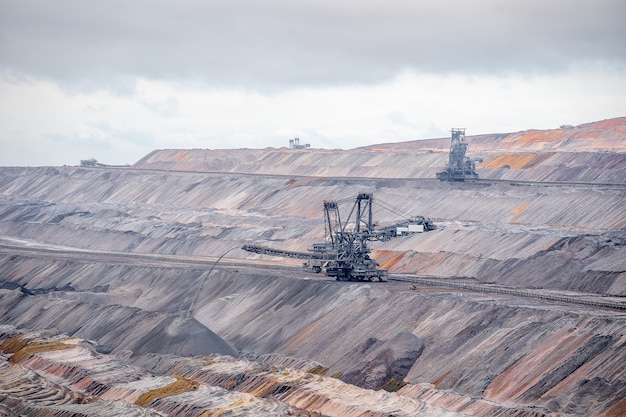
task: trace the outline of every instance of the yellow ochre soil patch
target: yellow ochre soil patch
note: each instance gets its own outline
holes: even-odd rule
[[[626,415],[626,398],[623,399],[619,401],[607,410],[604,415],[606,417],[618,417]]]
[[[373,250],[372,252],[374,256],[379,263],[380,264],[380,268],[386,270],[390,269],[396,265],[404,256],[405,252],[392,251],[382,250]]]
[[[525,204],[523,204],[519,206],[512,211],[512,216],[511,223],[518,223],[518,220],[521,214],[527,209],[527,205]]]
[[[186,379],[178,375],[173,375],[177,380],[165,386],[148,391],[140,396],[138,400],[134,403],[144,407],[148,405],[153,401],[157,399],[177,395],[186,392],[198,390],[199,382]]]
[[[383,385],[380,389],[384,390],[388,392],[396,392],[400,390],[402,388],[407,385],[407,383],[403,381],[399,381],[394,378],[392,378],[384,384]]]
[[[535,347],[530,354],[520,357],[516,362],[501,373],[485,388],[483,398],[493,401],[501,402],[511,401],[521,395],[544,378],[546,374],[561,366],[566,359],[572,357],[575,351],[585,344],[592,336],[587,333],[571,333],[569,329],[561,329]]]
[[[250,389],[249,393],[257,397],[263,398],[267,398],[281,385],[277,381],[265,379],[260,379],[259,381],[255,381],[255,385]]]
[[[530,168],[540,164],[547,159],[553,156],[555,153],[544,153],[540,154],[532,153],[526,154],[507,154],[491,157],[485,160],[483,163],[478,166],[481,168],[488,168],[495,169],[509,166],[508,167],[512,169],[521,169]]]
[[[522,204],[513,210],[513,215],[519,216],[527,207],[527,205],[526,204]]]
[[[23,339],[20,335],[16,335],[7,340],[0,345],[0,353],[7,354],[11,354],[15,353],[24,347],[29,343]]]
[[[623,126],[626,126],[626,117],[621,117],[617,118],[609,119],[605,120],[591,123],[587,127],[598,129],[604,129]]]
[[[175,156],[175,159],[178,161],[180,161],[184,159],[188,157],[189,151],[184,151],[179,153]]]
[[[314,374],[323,376],[326,375],[327,372],[329,368],[324,367],[320,365],[316,365],[308,370],[307,372]]]
[[[540,131],[529,131],[516,138],[516,142],[554,142],[561,141],[567,139],[567,131],[564,132],[562,129],[554,129],[556,130]]]
[[[432,383],[436,388],[452,373],[452,369],[450,369],[442,374],[433,381]]]
[[[8,360],[12,363],[18,363],[31,356],[38,353],[68,349],[74,347],[73,345],[62,342],[64,341],[40,342],[29,342],[25,341],[19,336],[15,336],[3,342],[0,346],[0,351],[4,354],[13,354]]]

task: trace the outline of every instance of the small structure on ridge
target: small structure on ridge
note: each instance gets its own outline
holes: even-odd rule
[[[289,148],[292,149],[299,149],[310,148],[310,144],[305,144],[301,145],[299,139],[300,138],[295,137],[297,138],[291,139],[289,141]]]

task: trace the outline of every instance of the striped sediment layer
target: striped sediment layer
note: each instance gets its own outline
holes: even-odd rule
[[[198,306],[193,316],[239,349],[268,355],[258,358],[242,358],[240,364],[248,384],[239,379],[234,361],[211,358],[200,360],[145,353],[136,359],[137,366],[169,379],[150,388],[158,389],[175,381],[174,375],[193,381],[202,381],[228,389],[239,391],[261,397],[270,392],[285,390],[280,381],[266,379],[269,375],[282,374],[284,368],[340,379],[345,382],[345,392],[361,395],[369,389],[377,390],[394,380],[416,385],[429,384],[438,390],[450,391],[463,405],[469,398],[482,399],[494,406],[520,408],[541,407],[541,411],[572,409],[583,416],[591,410],[607,411],[626,393],[622,383],[624,354],[623,343],[624,316],[620,311],[590,310],[583,306],[541,302],[532,299],[440,289],[411,290],[406,284],[363,285],[299,279],[285,272],[281,275],[234,268],[217,268],[201,288],[193,275],[181,275],[179,268],[148,268],[138,265],[127,267],[110,292],[97,293],[101,304],[109,304],[104,315],[95,303],[84,305],[80,298],[94,295],[80,289],[83,285],[90,288],[107,274],[105,268],[94,269],[93,275],[82,273],[74,291],[56,291],[37,296],[27,296],[16,290],[1,290],[2,322],[42,328],[48,323],[72,334],[106,341],[120,357],[129,357],[128,347],[135,343],[146,353],[151,346],[138,343],[147,331],[166,340],[171,330],[160,326],[150,332],[151,320],[162,317],[163,313],[116,307],[106,297],[117,300],[115,292],[126,292],[125,285],[138,286],[134,281],[148,275],[163,305],[180,306],[181,290],[198,291]],[[334,389],[319,401],[325,403],[344,402]],[[148,309],[156,292],[131,301]],[[96,326],[112,312],[120,327]],[[39,353],[33,357],[67,356],[69,349]],[[123,315],[132,310],[145,322],[130,320],[128,329]],[[211,380],[199,378],[199,367],[211,371]],[[220,376],[220,362],[228,363],[227,377]],[[310,360],[286,359],[272,353],[281,353]],[[596,397],[594,401],[581,400],[590,389]],[[173,405],[174,397],[159,402],[177,408]],[[10,339],[9,345],[20,347],[19,339]],[[48,270],[52,276],[61,276],[61,271]],[[433,398],[449,398],[430,391]],[[278,398],[295,407],[307,407]],[[71,262],[66,262],[66,272],[72,271]],[[160,346],[159,351],[167,353],[167,346]],[[262,373],[247,372],[257,367]],[[308,384],[297,394],[310,389]],[[50,341],[29,339],[37,343]]]
[[[623,209],[626,199],[624,187],[573,185],[450,184],[433,181],[355,181],[335,179],[310,179],[303,181],[287,178],[259,177],[239,174],[167,173],[62,167],[3,169],[0,203],[0,234],[61,245],[95,250],[188,256],[265,259],[239,250],[244,244],[254,243],[286,250],[303,251],[323,239],[323,200],[340,200],[364,191],[373,192],[375,200],[397,208],[399,212],[425,216],[436,222],[434,231],[371,244],[375,257],[389,271],[443,277],[468,277],[484,282],[590,292],[613,295],[626,295],[626,248],[623,244],[626,225]],[[29,266],[6,264],[17,282],[30,288],[64,286],[68,282],[36,271],[26,274],[18,272]],[[375,222],[383,226],[400,219],[396,213],[376,207]],[[203,271],[190,269],[180,273],[202,275]],[[110,279],[123,272],[121,265],[117,271],[110,271]]]
[[[22,382],[2,385],[2,411],[33,415],[80,414],[99,415],[200,415],[215,412],[261,415],[320,413],[326,415],[543,415],[619,415],[624,406],[624,316],[621,310],[492,292],[472,292],[468,286],[483,285],[578,297],[615,298],[626,296],[626,251],[624,118],[576,127],[468,137],[471,157],[482,157],[480,177],[541,180],[532,184],[490,181],[460,184],[435,181],[434,176],[446,163],[449,139],[386,144],[346,151],[276,149],[220,151],[201,150],[155,151],[131,168],[83,167],[0,168],[0,323],[38,330],[55,328],[81,340],[38,335],[12,338],[1,367],[8,380]],[[371,244],[372,256],[393,273],[412,273],[467,286],[437,288],[390,282],[377,285],[340,283],[300,271],[300,261],[288,261],[299,270],[265,270],[258,265],[271,259],[238,250],[251,243],[300,252],[323,239],[323,201],[352,198],[363,191],[395,210],[375,210],[375,223],[385,227],[404,215],[429,217],[436,230]],[[212,354],[236,355],[241,351],[258,353],[237,359]],[[36,392],[44,392],[47,403],[38,402]],[[11,330],[3,341],[21,333]],[[571,184],[545,183],[563,179]]]
[[[41,346],[64,342],[48,341],[50,334],[34,333],[24,334],[12,327],[2,326],[0,330],[0,340],[12,337],[0,346],[2,353],[9,356],[9,362],[0,359],[0,404],[5,415],[24,414],[35,416],[63,415],[68,416],[152,416],[163,415],[172,416],[225,415],[270,416],[284,415],[367,416],[383,417],[392,413],[398,416],[411,416],[422,414],[432,416],[452,416],[457,414],[437,406],[387,392],[378,392],[351,386],[335,379],[293,368],[217,355],[202,358],[144,357],[140,361],[154,364],[151,371],[144,370],[118,357],[97,353],[89,341],[74,339],[63,349],[29,349],[29,346]],[[25,338],[30,339],[14,352],[10,345]]]
[[[228,172],[326,177],[417,178],[435,178],[435,173],[444,169],[450,144],[450,139],[434,139],[377,145],[350,150],[333,150],[315,149],[295,150],[282,148],[226,150],[195,149],[191,150],[157,150],[149,154],[132,166],[136,168],[207,172]],[[467,136],[466,140],[470,144],[468,156],[484,159],[477,167],[480,178],[491,179],[611,183],[626,184],[626,116],[598,122],[549,130],[533,130],[507,134],[494,134]]]
[[[147,370],[116,356],[97,353],[89,341],[72,338],[60,343],[52,333],[25,333],[8,326],[1,326],[0,340],[5,339],[0,350],[10,358],[34,344],[67,343],[64,349],[31,351],[12,361],[0,360],[0,406],[5,415],[24,414],[35,416],[63,415],[68,416],[150,416],[247,415],[251,416],[304,415],[360,417],[365,416],[384,417],[392,414],[398,416],[511,415],[535,417],[544,415],[531,408],[498,405],[494,403],[438,390],[432,386],[406,384],[396,393],[363,389],[343,382],[334,377],[322,375],[327,369],[313,366],[307,370],[301,368],[312,365],[286,357],[267,356],[254,360],[217,355],[189,358],[151,354],[134,359]],[[8,345],[17,340],[25,341],[22,348],[11,354]],[[285,365],[296,362],[301,366],[293,368]],[[434,404],[448,402],[446,407]]]
[[[328,369],[312,363],[281,356],[269,356],[245,359],[220,355],[186,358],[170,355],[146,354],[138,357],[131,363],[117,356],[97,353],[91,342],[48,332],[24,332],[9,326],[0,326],[0,349],[9,359],[0,360],[0,406],[5,415],[25,414],[35,416],[63,415],[68,416],[148,416],[247,415],[251,416],[306,415],[359,417],[364,416],[454,416],[514,415],[522,417],[538,417],[550,415],[533,406],[515,405],[507,401],[507,405],[499,404],[494,398],[505,393],[494,389],[485,399],[439,389],[444,377],[430,384],[400,384],[396,392],[368,390],[344,383],[337,378],[341,375],[327,376]],[[621,403],[617,402],[606,411],[597,404],[588,409],[598,415],[619,415]],[[34,350],[24,353],[29,346],[53,345],[57,343],[67,344],[64,349]],[[12,353],[16,340],[24,341],[21,348]],[[529,387],[516,385],[509,387],[521,392]],[[24,352],[19,359],[10,359],[20,352]]]

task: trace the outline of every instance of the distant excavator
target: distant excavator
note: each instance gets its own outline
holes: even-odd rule
[[[482,159],[471,159],[465,155],[468,148],[468,144],[465,140],[465,129],[459,128],[453,128],[451,131],[451,143],[449,155],[449,160],[445,171],[436,173],[437,179],[444,181],[458,181],[475,180],[479,178],[475,167],[476,163],[482,162]]]
[[[324,242],[315,244],[306,252],[299,252],[283,250],[254,245],[244,245],[242,249],[251,252],[265,255],[301,259],[305,260],[303,267],[318,273],[324,271],[327,276],[334,277],[339,281],[386,281],[388,271],[378,269],[379,264],[369,256],[370,250],[367,245],[367,241],[386,241],[399,236],[428,231],[435,229],[432,222],[421,216],[411,216],[378,201],[378,205],[406,218],[390,226],[377,229],[373,221],[373,195],[368,193],[359,193],[356,198],[347,216],[342,219],[341,205],[353,199],[347,199],[336,201],[324,201],[324,216],[325,238]]]

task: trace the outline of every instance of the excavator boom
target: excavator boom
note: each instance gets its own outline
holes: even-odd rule
[[[244,245],[242,249],[249,252],[266,255],[298,259],[306,259],[329,260],[332,258],[327,258],[326,254],[311,252],[304,252],[290,251],[272,248],[256,245]]]
[[[434,229],[432,223],[420,216],[413,217],[409,219],[381,229],[375,229],[372,212],[373,198],[372,194],[363,193],[358,194],[348,215],[342,219],[338,204],[346,201],[324,201],[324,219],[325,239],[324,243],[314,244],[308,252],[301,252],[278,249],[255,245],[244,245],[241,249],[258,254],[307,260],[303,266],[309,268],[318,273],[324,270],[327,276],[335,277],[338,281],[370,281],[375,280],[386,281],[387,271],[378,269],[378,263],[369,256],[368,241],[385,241],[396,237],[418,232],[428,231]]]

